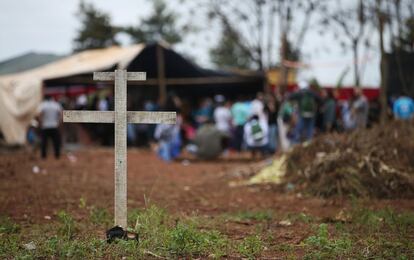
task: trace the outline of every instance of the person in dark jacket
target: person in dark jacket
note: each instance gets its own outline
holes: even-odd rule
[[[290,99],[297,101],[299,111],[299,121],[296,127],[296,131],[294,141],[298,143],[303,141],[307,141],[311,140],[314,134],[316,116],[318,105],[320,102],[320,97],[313,91],[309,88],[309,84],[306,82],[300,82],[299,84],[300,90],[297,92],[292,94],[289,98]]]

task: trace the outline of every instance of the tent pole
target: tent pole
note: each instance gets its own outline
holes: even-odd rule
[[[165,61],[164,52],[161,45],[158,42],[157,47],[157,69],[159,96],[159,103],[162,107],[165,104],[166,100],[167,92],[166,88],[165,69]]]

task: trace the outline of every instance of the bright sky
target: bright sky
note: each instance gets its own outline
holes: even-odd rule
[[[73,48],[72,41],[75,37],[80,26],[76,14],[80,0],[0,0],[0,61],[32,51],[38,52],[62,54],[69,54]],[[344,54],[333,39],[327,38],[322,39],[316,34],[308,34],[304,49],[306,62],[316,65],[301,72],[300,78],[309,79],[315,76],[323,85],[334,85],[346,67],[352,66],[352,56],[350,52]],[[111,15],[112,20],[115,25],[126,25],[137,24],[140,17],[146,16],[151,10],[150,1],[140,0],[88,0],[87,3],[92,3],[99,9]],[[203,66],[212,67],[208,57],[208,49],[216,44],[217,36],[214,28],[207,33],[188,37],[183,44],[178,45],[175,49],[179,52],[194,57],[196,62]],[[379,86],[379,56],[377,52],[373,51],[365,55],[365,70],[362,80],[362,85]],[[353,80],[352,69],[345,79],[345,84],[352,84]],[[180,2],[177,0],[168,0],[169,5]],[[187,18],[183,11],[182,22]],[[177,4],[176,11],[183,8]]]

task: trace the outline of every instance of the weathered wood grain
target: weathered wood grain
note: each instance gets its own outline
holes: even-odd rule
[[[127,89],[126,91],[127,75],[126,70],[115,70],[115,105],[115,225],[125,228],[127,227],[127,112]]]
[[[68,123],[115,123],[115,116],[114,111],[90,111],[68,110],[64,110],[63,113],[63,122]],[[176,124],[176,112],[158,112],[136,111],[127,111],[127,123],[140,124]]]
[[[102,81],[114,81],[115,79],[115,73],[113,72],[94,72],[93,75],[93,80]],[[146,79],[146,72],[126,72],[127,74],[127,80],[130,81],[145,81]]]

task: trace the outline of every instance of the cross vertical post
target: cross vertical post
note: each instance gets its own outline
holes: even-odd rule
[[[115,195],[115,226],[127,227],[127,151],[127,101],[126,103],[127,95],[126,85],[127,79],[126,70],[115,70],[115,82],[114,86],[115,100],[115,169]]]

